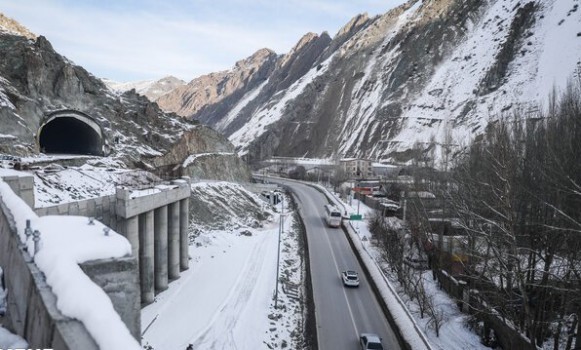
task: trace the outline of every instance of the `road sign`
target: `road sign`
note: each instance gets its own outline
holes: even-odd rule
[[[350,216],[350,220],[354,221],[361,220],[362,220],[362,215],[360,214],[351,214]]]

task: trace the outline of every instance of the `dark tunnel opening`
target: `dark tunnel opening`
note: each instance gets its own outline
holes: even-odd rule
[[[102,141],[100,135],[90,126],[86,123],[73,117],[58,117],[44,125],[41,129],[39,137],[39,144],[41,152],[48,153],[90,155],[102,155]]]

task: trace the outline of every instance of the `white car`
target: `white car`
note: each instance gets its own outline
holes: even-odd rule
[[[347,286],[354,287],[358,287],[360,282],[359,280],[358,273],[355,271],[350,270],[346,270],[341,272],[341,277],[344,285]]]
[[[373,333],[364,333],[360,334],[360,345],[362,350],[371,350],[369,349],[383,350],[383,347],[381,342],[381,338],[377,335]]]

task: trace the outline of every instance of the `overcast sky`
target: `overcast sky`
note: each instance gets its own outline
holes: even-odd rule
[[[287,53],[306,32],[320,33],[326,31],[332,36],[355,15],[366,12],[371,16],[382,14],[406,1],[403,0],[116,0],[1,0],[0,11],[7,16],[16,20],[36,34],[46,36],[57,51],[98,77],[107,78],[121,82],[154,79],[172,75],[187,81],[203,74],[231,68],[236,61],[247,57],[259,49],[266,47],[280,53]]]

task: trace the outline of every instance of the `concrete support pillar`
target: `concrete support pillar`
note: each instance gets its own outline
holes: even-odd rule
[[[168,274],[170,281],[179,278],[180,268],[180,209],[179,202],[175,202],[168,205]]]
[[[156,292],[165,291],[168,287],[168,206],[163,206],[154,210],[154,257],[155,279],[155,288]]]
[[[182,271],[189,269],[189,250],[188,252],[189,244],[188,232],[189,222],[189,198],[179,200],[179,208],[180,212],[179,219],[180,252],[180,268]]]
[[[130,243],[132,248],[132,256],[137,258],[137,262],[139,263],[140,252],[139,245],[140,247],[139,240],[140,240],[139,235],[139,223],[138,216],[134,216],[125,220],[125,230],[124,232],[126,237]]]
[[[139,266],[141,289],[141,301],[144,306],[153,302],[155,294],[154,283],[154,213],[153,211],[149,211],[139,216],[139,222],[138,226],[140,243],[139,246],[139,256],[140,262]]]

